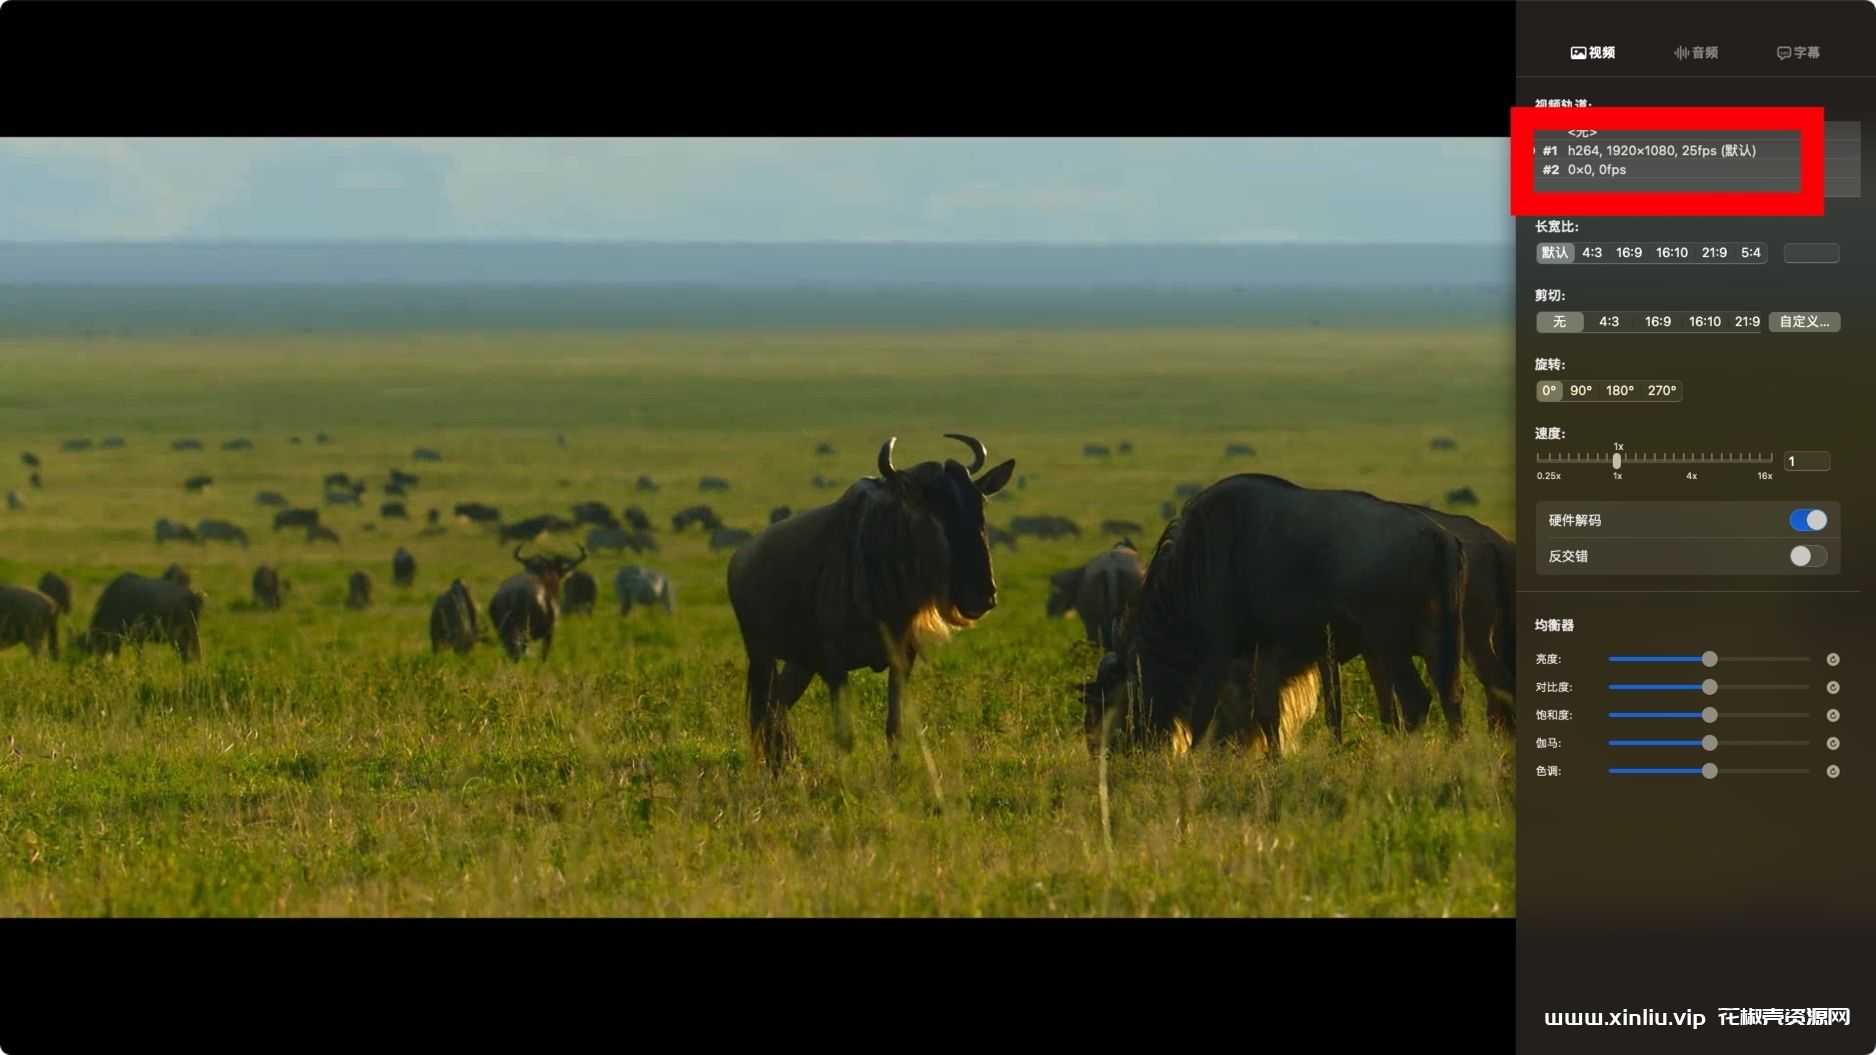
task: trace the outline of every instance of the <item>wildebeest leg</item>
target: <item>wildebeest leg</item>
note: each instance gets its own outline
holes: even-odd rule
[[[779,773],[791,752],[786,710],[775,706],[775,659],[751,654],[749,661],[746,690],[751,737],[758,757],[766,760],[772,773]]]
[[[1319,661],[1319,673],[1321,680],[1321,690],[1328,722],[1337,744],[1342,743],[1342,708],[1339,664],[1335,661],[1332,652]]]
[[[905,687],[909,680],[916,658],[915,653],[907,656],[904,668],[895,666],[889,669],[888,694],[886,721],[886,737],[891,757],[896,761],[898,757],[898,740],[901,730],[902,698]]]
[[[1240,734],[1250,724],[1245,704],[1244,665],[1225,658],[1203,660],[1194,672],[1190,681],[1185,711],[1197,746],[1210,745]]]
[[[847,672],[823,672],[822,677],[824,682],[828,687],[833,726],[837,743],[843,751],[850,751],[853,744],[853,737],[842,699],[847,680]]]
[[[1408,650],[1389,653],[1386,664],[1392,686],[1399,699],[1404,728],[1408,731],[1418,730],[1429,714],[1433,695],[1422,681]]]
[[[1468,625],[1468,636],[1474,638],[1469,647],[1474,670],[1486,693],[1486,727],[1495,731],[1511,732],[1514,727],[1512,704],[1514,697],[1513,677],[1500,658],[1492,649],[1489,629],[1476,631]]]
[[[1400,722],[1392,680],[1393,675],[1387,664],[1378,653],[1370,651],[1363,654],[1363,658],[1377,702],[1379,720],[1383,727],[1391,731],[1400,729]]]
[[[1274,760],[1280,758],[1281,746],[1283,667],[1283,648],[1273,643],[1258,645],[1253,654],[1249,690],[1256,723],[1266,742],[1270,757]]]
[[[541,655],[541,661],[545,664],[553,642],[553,629],[550,627],[545,630],[541,637],[542,644]]]

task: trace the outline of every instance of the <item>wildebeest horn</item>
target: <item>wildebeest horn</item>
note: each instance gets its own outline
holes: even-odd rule
[[[967,472],[974,475],[982,468],[987,459],[987,451],[983,444],[973,437],[961,434],[947,433],[944,437],[955,439],[965,444],[971,449],[974,459]]]
[[[569,570],[578,566],[586,560],[588,555],[586,548],[583,544],[579,544],[580,554],[569,566]]]
[[[525,543],[516,545],[512,555],[515,560],[525,566],[527,562],[521,557],[521,551]]]
[[[882,479],[891,481],[896,478],[897,472],[892,463],[892,454],[896,441],[896,437],[891,437],[880,448],[877,461],[877,467]]]

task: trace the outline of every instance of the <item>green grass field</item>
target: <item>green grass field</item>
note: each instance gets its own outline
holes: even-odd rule
[[[0,514],[0,581],[30,585],[52,569],[74,582],[73,635],[112,576],[182,562],[208,597],[198,666],[156,647],[107,660],[0,652],[0,913],[11,915],[1511,915],[1515,897],[1512,745],[1482,730],[1483,692],[1467,674],[1467,733],[1406,736],[1381,731],[1361,665],[1344,669],[1350,736],[1339,748],[1317,722],[1281,764],[1218,750],[1186,758],[1135,752],[1111,760],[1108,832],[1072,686],[1094,669],[1077,620],[1045,620],[1046,575],[1102,550],[1101,519],[1139,520],[1149,548],[1175,484],[1252,470],[1418,502],[1469,484],[1483,501],[1473,515],[1513,535],[1509,333],[1314,329],[1291,331],[685,333],[357,335],[0,342],[0,489],[17,489],[28,508]],[[1028,479],[989,515],[1065,514],[1083,525],[1083,538],[995,551],[1000,607],[921,666],[911,685],[906,750],[894,765],[883,742],[884,675],[857,673],[849,696],[857,749],[838,752],[819,683],[793,711],[803,761],[778,781],[751,762],[743,717],[743,650],[725,594],[726,555],[668,529],[672,511],[707,500],[734,526],[760,528],[770,507],[833,501],[809,479],[869,475],[881,440],[897,434],[899,463],[965,454],[943,431],[972,432]],[[488,533],[462,523],[420,539],[423,510],[483,500],[515,520],[589,499],[644,506],[660,525],[661,554],[589,561],[603,591],[597,615],[563,621],[551,659],[511,665],[491,646],[466,657],[429,654],[428,607],[453,576],[466,580],[481,607],[515,565]],[[325,510],[342,547],[274,534],[254,492],[270,488],[312,506],[331,470],[371,480],[364,510]],[[626,560],[664,569],[677,585],[678,614],[616,613],[609,580]],[[156,545],[154,519],[228,518],[248,528],[253,547]],[[409,522],[375,521],[381,483],[393,466],[421,475]],[[284,611],[250,610],[248,577],[267,561],[293,584]],[[373,575],[377,603],[365,613],[342,608],[345,578],[357,568]],[[392,588],[389,557],[401,543],[420,561],[416,588]],[[60,454],[63,439],[123,435],[126,449]],[[1136,453],[1094,463],[1081,445],[1125,440]],[[43,458],[44,491],[29,490],[18,450]],[[729,495],[699,495],[701,474],[728,477]],[[215,488],[190,496],[181,481],[211,473]],[[1227,442],[1252,443],[1255,458],[1225,460]],[[640,472],[663,484],[655,496],[631,492]],[[440,449],[443,464],[411,462],[415,446]],[[249,453],[216,449],[236,435],[254,439]],[[206,451],[171,452],[181,436],[200,437]],[[1434,435],[1456,437],[1457,451],[1429,450]]]

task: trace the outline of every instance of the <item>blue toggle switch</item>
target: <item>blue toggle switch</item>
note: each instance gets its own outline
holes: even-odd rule
[[[1820,509],[1805,507],[1792,510],[1788,518],[1789,526],[1796,532],[1814,532],[1823,530],[1829,523],[1827,515]]]

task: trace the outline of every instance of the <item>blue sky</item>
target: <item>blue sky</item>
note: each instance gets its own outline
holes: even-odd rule
[[[1509,244],[1507,149],[1503,139],[1001,139],[677,139],[151,140],[0,140],[0,241],[229,240],[428,240],[495,239],[782,242],[847,241],[1118,243],[1425,242]]]

